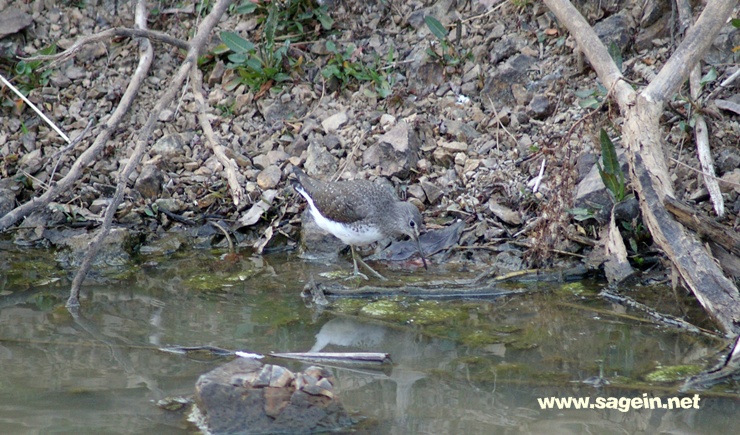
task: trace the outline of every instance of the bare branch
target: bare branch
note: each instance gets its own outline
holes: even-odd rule
[[[67,306],[74,307],[79,305],[78,297],[81,285],[102,243],[109,231],[112,220],[118,206],[122,200],[127,180],[140,161],[160,113],[173,101],[189,73],[191,68],[197,65],[197,58],[216,24],[233,0],[219,0],[208,15],[198,27],[197,32],[189,45],[188,53],[169,86],[150,113],[146,123],[139,133],[133,155],[129,159],[127,164],[119,174],[116,192],[106,211],[104,226],[93,242],[80,268],[73,281]],[[141,0],[137,5],[136,18],[137,25],[145,26],[145,0]]]
[[[72,46],[62,52],[51,55],[38,55],[25,58],[25,60],[48,60],[53,61],[47,67],[73,57],[83,47],[88,44],[108,40],[115,37],[123,37],[134,38],[139,37],[168,44],[184,50],[189,49],[189,43],[168,35],[164,33],[145,29],[113,28],[99,33],[82,37],[75,42]]]
[[[642,216],[656,243],[673,263],[684,281],[705,309],[726,333],[740,332],[740,295],[732,281],[728,279],[702,244],[669,214],[663,206],[664,198],[675,196],[662,145],[663,137],[659,123],[664,103],[688,77],[690,70],[709,46],[729,15],[735,1],[711,0],[674,54],[647,88],[638,95],[624,82],[604,46],[577,10],[567,0],[544,0],[547,5],[570,31],[605,86],[615,86],[615,97],[624,116],[622,130],[624,143],[628,151],[632,183],[639,197]]]
[[[60,195],[70,189],[72,185],[82,174],[83,169],[91,164],[96,160],[98,155],[104,148],[126,114],[129,110],[149,70],[154,54],[142,57],[118,105],[106,122],[103,129],[98,135],[90,148],[83,152],[73,164],[66,176],[52,185],[50,189],[40,196],[24,203],[0,218],[0,231],[4,231],[19,220],[39,209],[44,207]]]
[[[615,90],[615,97],[619,105],[631,106],[634,102],[635,93],[629,84],[623,81],[623,77],[604,45],[600,40],[593,29],[586,21],[574,6],[567,0],[544,0],[545,3],[562,23],[566,26],[576,40],[578,47],[586,57],[606,88]]]
[[[203,96],[202,79],[202,75],[196,64],[194,64],[191,73],[191,80],[193,88],[193,93],[198,104],[198,119],[204,134],[215,156],[224,168],[225,175],[231,190],[234,204],[239,210],[245,204],[244,200],[244,192],[237,177],[238,169],[235,160],[227,157],[224,148],[216,137],[207,116],[206,107],[206,102]]]
[[[688,31],[684,39],[663,67],[658,75],[642,93],[648,100],[662,102],[671,97],[688,78],[691,70],[709,48],[718,32],[728,20],[737,2],[736,0],[709,0],[696,22]]]
[[[74,308],[79,307],[79,292],[82,282],[92,265],[92,263],[109,232],[115,212],[123,197],[122,181],[124,186],[127,178],[126,169],[119,174],[118,184],[115,194],[106,211],[102,227],[100,231],[91,243],[89,248],[73,280],[69,298],[66,304],[67,307]],[[131,89],[131,85],[137,83],[137,90],[149,70],[153,57],[153,48],[149,40],[143,39],[140,44],[140,51],[141,57],[137,68],[136,75],[130,84],[127,90]],[[135,24],[143,28],[146,26],[146,18],[147,16],[145,0],[138,0],[135,10]],[[134,157],[133,155],[129,160],[128,168]]]

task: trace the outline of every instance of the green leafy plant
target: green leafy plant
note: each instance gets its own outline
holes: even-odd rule
[[[211,0],[200,0],[195,4],[196,11],[199,16],[204,17],[212,10],[213,4]]]
[[[585,221],[589,219],[594,218],[594,212],[589,209],[581,207],[578,207],[567,210],[573,217],[573,219],[579,222]]]
[[[46,86],[49,82],[52,70],[48,69],[39,72],[42,60],[29,60],[31,61],[20,60],[15,66],[14,71],[16,75],[15,79],[17,88],[26,96],[31,90],[41,87]],[[56,44],[52,45],[40,50],[35,54],[40,55],[48,55],[56,53]]]
[[[633,219],[631,222],[622,220],[621,225],[624,231],[628,246],[633,253],[639,254],[641,245],[644,248],[648,248],[652,243],[652,238],[650,233],[647,229],[642,221],[638,219]],[[643,260],[639,255],[635,255],[632,259],[637,264],[642,266]]]
[[[611,194],[616,202],[620,202],[630,197],[627,191],[624,175],[622,171],[619,163],[614,145],[605,130],[601,128],[600,139],[602,154],[603,168],[598,161],[596,163],[602,180],[607,189]]]
[[[314,31],[330,31],[335,21],[329,16],[327,5],[319,5],[316,0],[262,0],[255,2],[248,0],[235,7],[235,12],[242,14],[258,14],[258,23],[264,22],[271,11],[276,14],[276,34],[281,36],[288,35],[298,36]]]
[[[700,87],[703,87],[702,88],[708,84],[714,82],[717,78],[718,76],[716,68],[713,65],[709,70],[700,80]]]
[[[524,8],[534,2],[531,0],[511,0],[512,5],[519,9]]]
[[[292,40],[299,39],[309,33],[318,33],[330,30],[334,23],[328,12],[326,5],[320,5],[314,0],[262,0],[254,2],[247,0],[232,9],[237,14],[255,14],[262,31],[261,43],[256,45],[233,32],[225,31],[220,34],[223,44],[212,50],[215,56],[227,54],[228,66],[238,73],[239,81],[246,84],[256,91],[290,80],[292,71],[301,63],[302,59],[294,60],[288,54]],[[227,87],[236,87],[235,82]]]
[[[599,84],[598,84],[596,88],[586,89],[584,90],[576,91],[575,94],[579,99],[579,107],[586,109],[595,109],[599,107],[602,103],[607,94],[606,88]]]
[[[445,67],[450,66],[457,66],[466,60],[472,59],[472,51],[461,49],[450,41],[448,37],[448,33],[445,27],[434,17],[429,15],[424,17],[425,23],[433,35],[437,38],[438,42],[437,47],[433,45],[427,49],[427,54],[433,59]],[[457,22],[457,36],[456,41],[460,43],[461,23]]]
[[[241,80],[255,90],[260,90],[263,86],[288,81],[290,77],[290,63],[287,58],[287,54],[290,44],[290,39],[281,44],[276,44],[275,37],[277,18],[276,8],[271,8],[265,21],[263,30],[265,43],[257,46],[233,32],[225,31],[221,32],[220,37],[222,41],[231,52],[228,56],[229,63],[228,67],[235,69]]]
[[[608,47],[608,52],[610,56],[616,65],[619,71],[622,72],[623,58],[621,50],[617,44],[613,40]]]
[[[328,80],[335,79],[340,83],[341,87],[345,87],[353,81],[357,81],[361,82],[368,81],[373,83],[374,87],[373,95],[384,98],[391,94],[391,89],[392,85],[388,78],[388,74],[384,72],[380,64],[381,62],[379,56],[376,56],[373,65],[365,65],[360,58],[360,50],[353,44],[348,44],[343,51],[338,49],[333,41],[326,41],[326,49],[332,54],[326,65],[321,71],[323,76]],[[393,50],[390,50],[388,57],[389,63],[393,63]]]

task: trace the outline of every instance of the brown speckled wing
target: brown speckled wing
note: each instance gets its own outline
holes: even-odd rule
[[[299,182],[310,196],[321,214],[332,220],[344,223],[352,223],[364,220],[379,209],[389,208],[383,205],[392,203],[396,200],[392,192],[367,180],[356,180],[328,183],[311,178],[298,168],[295,172]]]
[[[371,214],[371,207],[368,207],[367,198],[371,191],[372,184],[363,180],[349,181],[328,184],[323,184],[320,189],[315,189],[311,195],[318,210],[325,216],[332,220],[344,223],[352,223],[361,221],[366,218]]]

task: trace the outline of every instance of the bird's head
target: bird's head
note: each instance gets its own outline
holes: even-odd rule
[[[397,217],[396,227],[398,232],[408,236],[417,243],[417,247],[425,268],[427,268],[426,262],[419,237],[426,229],[423,220],[423,218],[419,210],[414,204],[407,202],[397,202]]]
[[[414,240],[418,240],[420,234],[425,231],[425,228],[422,215],[419,210],[414,204],[407,202],[397,202],[397,228],[399,232],[410,237]]]

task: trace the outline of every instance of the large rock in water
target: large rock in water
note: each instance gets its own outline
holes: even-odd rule
[[[336,431],[354,423],[339,401],[333,390],[333,379],[327,369],[313,366],[296,375],[282,366],[266,365],[251,359],[239,358],[201,376],[197,382],[195,399],[199,415],[190,416],[205,433],[220,434],[285,433],[304,433]]]

